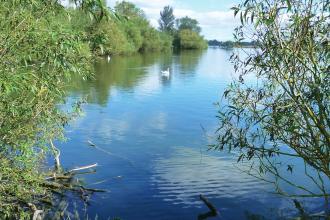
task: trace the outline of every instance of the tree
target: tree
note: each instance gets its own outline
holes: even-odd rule
[[[163,11],[160,12],[160,18],[158,22],[159,22],[160,28],[161,31],[166,32],[172,34],[174,30],[175,18],[173,14],[173,8],[169,6],[165,6],[163,10]]]
[[[184,29],[179,32],[179,41],[178,43],[180,48],[183,49],[202,49],[207,48],[207,43],[203,38],[202,36],[195,32],[187,29]]]
[[[184,17],[176,20],[178,30],[185,30],[185,29],[193,31],[199,34],[201,31],[201,27],[199,25],[198,21],[194,19],[190,18],[187,16]]]
[[[141,9],[137,7],[132,3],[125,1],[121,1],[123,2],[117,2],[114,8],[115,8],[115,12],[120,15],[124,16],[128,19],[141,18],[141,19],[146,20],[146,18],[145,13]]]
[[[259,49],[244,51],[248,54],[243,57],[238,54],[234,54],[231,59],[239,76],[228,88],[224,93],[225,102],[219,110],[219,126],[217,142],[213,147],[220,150],[227,149],[239,152],[238,162],[244,159],[254,161],[250,174],[274,184],[277,192],[283,195],[297,198],[304,197],[318,197],[324,199],[324,210],[329,211],[330,149],[330,105],[329,28],[330,16],[328,12],[330,4],[328,0],[312,1],[295,1],[247,0],[243,3],[233,8],[235,15],[239,15],[242,25],[236,29],[235,39],[239,42],[247,38],[258,41]],[[305,173],[305,180],[314,184],[315,190],[298,182],[295,175],[299,172]],[[294,193],[286,191],[282,188],[283,184],[296,188]],[[257,83],[251,83],[246,79],[252,75]]]

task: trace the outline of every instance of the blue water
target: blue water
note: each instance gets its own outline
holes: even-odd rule
[[[221,96],[225,88],[235,76],[232,66],[228,60],[232,51],[217,49],[209,49],[205,51],[189,51],[178,54],[160,54],[138,55],[127,57],[113,57],[109,63],[102,59],[95,63],[95,74],[94,79],[86,81],[76,77],[68,87],[70,102],[84,98],[89,102],[83,106],[84,115],[74,120],[66,130],[67,142],[60,143],[63,165],[68,168],[95,163],[99,165],[95,174],[82,176],[87,186],[106,189],[109,193],[98,193],[93,196],[88,207],[88,216],[93,217],[97,214],[100,219],[119,217],[123,219],[196,219],[199,214],[207,212],[207,208],[199,199],[200,194],[206,196],[219,210],[221,216],[214,219],[247,219],[252,215],[262,215],[270,219],[280,218],[294,212],[291,200],[282,198],[272,194],[273,186],[244,173],[249,167],[249,163],[237,164],[235,156],[226,152],[207,151],[208,145],[214,143],[214,133],[217,127],[217,107],[215,103],[221,101]],[[172,75],[168,78],[159,73],[169,67]],[[93,142],[97,147],[89,146],[88,141]]]

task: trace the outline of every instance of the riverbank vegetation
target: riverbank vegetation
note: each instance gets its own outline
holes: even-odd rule
[[[213,40],[209,40],[208,43],[209,46],[214,46],[219,47],[224,49],[239,48],[248,48],[246,47],[254,48],[258,46],[257,42],[253,41],[248,42],[244,41],[239,42],[231,41],[223,41]]]
[[[56,176],[64,174],[59,164],[53,169],[44,168],[45,157],[52,155],[59,156],[59,152],[53,144],[54,140],[62,139],[64,125],[79,113],[79,102],[70,112],[59,110],[58,105],[64,102],[64,84],[72,74],[79,74],[83,77],[90,76],[91,55],[85,35],[70,27],[67,22],[63,22],[64,18],[68,18],[68,12],[56,0],[44,1],[19,1],[13,0],[1,2],[0,7],[0,131],[0,219],[31,219],[33,214],[35,219],[43,212],[52,207],[54,196],[63,194],[61,190],[75,188],[70,182],[60,183]],[[85,13],[89,13],[97,18],[107,17],[109,12],[102,2],[78,2],[79,10]],[[78,191],[82,192],[80,186]]]
[[[254,162],[249,174],[273,184],[276,192],[293,199],[295,205],[304,219],[314,216],[328,220],[330,213],[329,199],[330,195],[330,94],[329,56],[330,46],[329,42],[330,2],[326,0],[314,1],[281,1],[247,0],[243,3],[233,8],[235,15],[239,16],[242,24],[237,30],[235,37],[238,42],[248,39],[257,41],[259,48],[255,50],[247,50],[242,53],[232,55],[232,61],[235,69],[239,76],[228,88],[223,94],[227,104],[220,107],[219,115],[220,122],[218,132],[217,144],[213,147],[220,150],[227,149],[238,153],[238,161],[249,160]],[[317,205],[317,210],[324,210],[316,215],[309,215],[308,208],[303,206],[301,202],[305,198],[313,198]],[[249,83],[252,74],[257,83]],[[296,180],[304,176],[304,184]]]
[[[197,20],[187,17],[176,19],[173,14],[173,9],[169,6],[164,7],[164,10],[160,12],[159,24],[160,24],[159,30],[151,26],[150,22],[148,21],[144,12],[133,4],[127,1],[116,2],[113,12],[114,16],[110,19],[103,19],[99,22],[92,21],[87,14],[82,14],[82,12],[73,8],[68,9],[71,20],[70,24],[72,29],[79,31],[86,37],[86,41],[90,43],[91,51],[96,55],[127,55],[139,52],[162,51],[169,51],[173,49],[202,49],[207,47],[206,42],[200,34],[201,29],[198,25]]]

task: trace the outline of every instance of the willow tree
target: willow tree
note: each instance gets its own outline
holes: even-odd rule
[[[236,30],[235,37],[237,41],[248,39],[257,41],[258,47],[254,50],[239,51],[231,57],[238,78],[224,92],[224,103],[220,108],[218,117],[220,123],[215,148],[239,152],[238,160],[248,160],[253,161],[250,174],[274,184],[277,192],[283,195],[297,198],[304,197],[317,197],[324,198],[325,204],[324,209],[329,211],[330,161],[330,92],[329,41],[330,5],[329,0],[246,0],[233,9],[235,14],[240,19],[241,24]],[[304,172],[305,180],[311,182],[315,187],[308,187],[295,179],[296,172]],[[289,192],[284,190],[283,185],[292,186],[297,190]]]
[[[79,33],[68,28],[69,18],[64,7],[56,0],[9,0],[0,2],[0,165],[0,217],[6,219],[31,219],[30,212],[43,205],[43,201],[51,197],[51,191],[45,185],[45,175],[41,168],[45,153],[51,152],[52,140],[57,139],[63,136],[63,126],[72,115],[60,110],[57,105],[64,102],[64,83],[74,73],[88,76],[91,59],[88,46]],[[98,17],[107,13],[102,1],[97,0],[75,1],[81,8]]]

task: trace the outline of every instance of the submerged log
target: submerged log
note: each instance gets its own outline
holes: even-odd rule
[[[216,208],[207,198],[202,195],[200,195],[200,200],[204,202],[204,204],[208,207],[210,211],[209,212],[198,215],[198,220],[203,220],[213,217],[219,216],[220,214]]]
[[[210,210],[214,216],[220,215],[219,214],[219,213],[215,206],[205,197],[202,195],[200,195],[200,198]]]

